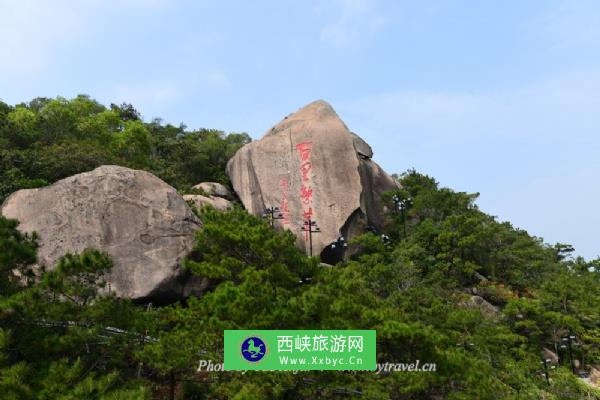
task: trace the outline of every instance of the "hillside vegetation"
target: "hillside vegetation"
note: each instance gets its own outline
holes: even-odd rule
[[[250,141],[248,134],[225,134],[221,131],[209,129],[189,131],[184,125],[176,126],[165,124],[156,119],[148,123],[142,121],[138,112],[129,104],[104,106],[86,96],[79,96],[71,100],[40,98],[12,107],[0,101],[0,203],[14,190],[43,186],[74,174],[91,170],[101,165],[119,165],[137,169],[148,170],[179,190],[185,190],[202,181],[229,182],[223,167],[238,148]]]
[[[237,208],[225,213],[209,208],[197,210],[205,226],[197,233],[195,250],[184,264],[192,273],[211,278],[208,294],[163,307],[136,304],[104,293],[103,274],[111,268],[111,259],[94,249],[64,256],[51,271],[42,273],[40,279],[32,279],[38,238],[18,233],[18,222],[0,217],[0,395],[7,399],[127,399],[176,398],[187,399],[522,399],[600,399],[600,393],[578,377],[600,362],[600,261],[571,257],[572,248],[564,244],[550,245],[477,209],[476,196],[440,187],[434,179],[411,170],[398,177],[403,189],[385,196],[392,208],[392,195],[411,200],[409,208],[390,216],[384,232],[367,232],[354,240],[361,250],[349,260],[330,267],[322,267],[316,258],[307,257],[295,247],[292,233],[273,231],[268,223]],[[234,151],[249,140],[248,135],[205,130],[191,132],[158,122],[144,123],[131,105],[104,107],[84,96],[69,101],[40,99],[14,107],[0,104],[0,198],[20,188],[40,186],[108,162],[149,170],[183,191],[202,180],[225,181],[224,165]],[[223,329],[255,329],[377,329],[378,363],[436,363],[436,372],[252,372],[196,372],[200,360],[223,361]],[[542,351],[557,352],[561,361],[547,364],[549,382],[545,378]],[[561,347],[568,336],[574,336],[571,354]]]

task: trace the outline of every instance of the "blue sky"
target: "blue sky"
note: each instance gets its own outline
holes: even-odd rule
[[[600,255],[598,201],[600,193],[600,1],[432,1],[323,0],[319,1],[242,1],[114,0],[66,1],[0,0],[0,100],[13,104],[41,96],[72,97],[83,92],[104,103],[131,101],[147,120],[157,117],[175,124],[250,133],[255,139],[287,114],[318,98],[330,102],[349,126],[373,146],[376,160],[390,173],[414,167],[455,190],[482,193],[478,203],[481,209],[551,242],[573,243],[580,255],[590,258]]]

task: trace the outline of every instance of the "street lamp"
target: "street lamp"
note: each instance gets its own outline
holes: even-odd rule
[[[284,217],[282,213],[280,211],[279,207],[271,207],[269,208],[265,208],[264,213],[263,211],[262,217],[268,219],[272,228],[274,227],[274,221],[276,220],[283,219]]]
[[[339,236],[335,241],[331,243],[331,248],[334,249],[339,249],[342,253],[348,246],[348,245],[344,237],[343,236]]]
[[[379,236],[382,243],[386,246],[388,246],[392,244],[392,240],[389,235],[383,234],[379,235],[379,231],[373,226],[372,225],[368,225],[365,229],[366,232],[369,232]]]
[[[392,201],[394,202],[395,207],[397,211],[401,211],[405,210],[409,208],[413,205],[413,201],[412,198],[408,197],[404,198],[400,197],[397,193],[392,197]]]
[[[402,198],[396,193],[392,198],[395,208],[395,210],[400,212],[402,217],[403,225],[403,229],[404,235],[406,238],[406,211],[413,205],[413,201],[411,197]]]
[[[458,343],[457,342],[457,347],[459,347],[463,348],[467,351],[473,350],[476,347],[474,343],[466,341],[466,339],[463,339],[463,341]]]
[[[380,235],[382,243],[386,246],[390,246],[392,244],[392,240],[391,239],[388,235],[384,234]]]
[[[573,357],[572,350],[572,343],[576,338],[576,336],[570,334],[565,336],[561,339],[563,343],[560,347],[562,349],[568,349],[570,363],[573,374],[576,374],[576,370]]]
[[[300,229],[308,233],[309,241],[310,256],[312,257],[313,253],[312,244],[312,234],[315,233],[320,233],[320,229],[317,225],[316,221],[314,221],[309,218],[304,221],[304,225]]]
[[[366,225],[365,231],[368,232],[372,233],[376,235],[378,234],[378,230],[373,226],[372,225],[368,225],[367,227]]]
[[[551,365],[551,360],[549,359],[543,358],[540,364],[543,365],[544,371],[543,373],[548,386],[550,385],[549,376],[549,370],[548,366],[550,363],[550,369],[554,369],[556,367],[553,365]]]

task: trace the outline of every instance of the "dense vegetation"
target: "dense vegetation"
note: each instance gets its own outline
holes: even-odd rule
[[[104,273],[112,266],[107,256],[93,249],[63,257],[51,272],[43,272],[38,280],[31,279],[38,238],[18,233],[17,222],[0,218],[0,397],[10,399],[140,399],[176,397],[190,399],[333,399],[357,397],[371,399],[600,399],[600,392],[580,380],[577,375],[600,363],[600,262],[571,257],[572,248],[562,244],[551,246],[478,210],[475,196],[439,187],[433,179],[411,170],[399,177],[403,189],[386,197],[391,207],[393,195],[412,200],[408,209],[390,216],[385,231],[392,241],[382,241],[380,233],[368,232],[354,240],[360,250],[347,261],[327,269],[295,248],[292,233],[274,232],[266,222],[237,209],[224,213],[207,208],[198,211],[205,227],[197,233],[195,254],[184,263],[193,273],[210,278],[212,285],[207,295],[160,308],[144,307],[101,293]],[[88,130],[56,130],[57,140],[44,144],[50,131],[41,122],[43,106],[6,107],[5,116],[17,111],[35,117],[39,132],[20,139],[5,127],[14,117],[0,119],[3,158],[0,175],[15,178],[6,182],[5,193],[20,187],[37,185],[96,166],[82,155],[109,153],[115,162],[151,170],[182,189],[207,177],[220,181],[227,155],[248,138],[209,131],[186,133],[182,128],[142,123],[130,107],[116,107],[91,114],[96,122],[100,114],[117,115],[121,128],[108,129],[110,140],[86,138]],[[437,372],[358,372],[245,373],[196,371],[200,359],[222,362],[223,329],[284,328],[377,329],[378,362],[434,362]],[[43,157],[44,150],[56,151],[64,146],[90,146],[97,152],[85,151],[62,164]],[[207,171],[187,171],[174,150],[194,151],[196,166],[202,169],[212,145],[218,155]],[[543,348],[559,353],[561,362],[549,367],[549,386],[541,364]],[[151,143],[136,160],[136,135],[127,127],[133,121]],[[82,97],[69,102],[59,99],[44,102],[58,107],[97,103]],[[573,342],[574,374],[568,352],[560,348],[565,335],[577,337]],[[474,293],[487,301],[482,305],[471,301]],[[33,142],[17,144],[35,135]]]
[[[90,170],[102,165],[112,164],[150,171],[179,190],[185,190],[202,181],[212,181],[227,183],[228,179],[223,167],[236,150],[251,139],[247,134],[225,134],[221,131],[206,129],[187,131],[185,126],[164,125],[157,119],[147,123],[142,121],[138,112],[130,104],[112,105],[107,108],[86,96],[79,96],[73,100],[37,98],[28,103],[12,107],[0,101],[0,201],[17,189],[43,186],[74,174]]]

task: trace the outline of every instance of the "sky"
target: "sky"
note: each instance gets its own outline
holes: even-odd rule
[[[455,0],[404,1],[350,0],[205,1],[177,0],[0,0],[0,99],[12,105],[39,97],[89,95],[104,104],[131,102],[148,121],[154,118],[193,129],[213,128],[231,132],[246,132],[256,139],[285,116],[313,100],[324,99],[332,105],[351,130],[363,137],[374,148],[374,159],[390,173],[400,173],[412,168],[437,178],[441,185],[455,190],[481,193],[477,204],[484,211],[548,241],[574,244],[577,254],[589,258],[599,257],[600,189],[600,2],[592,0],[465,1]]]

